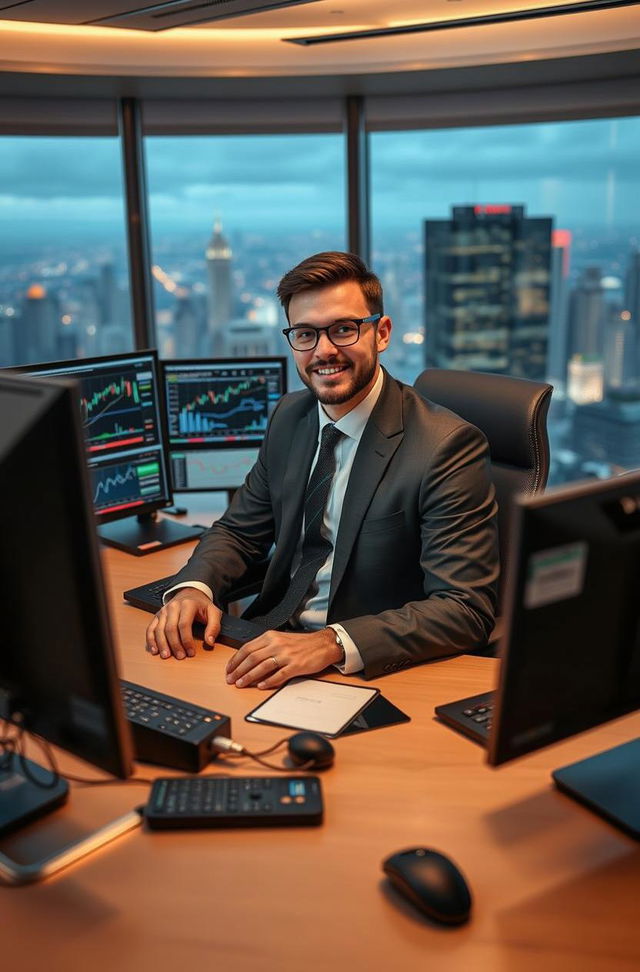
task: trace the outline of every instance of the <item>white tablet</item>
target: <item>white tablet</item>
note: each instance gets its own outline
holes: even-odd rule
[[[291,680],[248,714],[245,719],[252,722],[265,723],[296,729],[317,732],[334,738],[380,693],[378,688],[341,683],[320,679],[302,677]]]

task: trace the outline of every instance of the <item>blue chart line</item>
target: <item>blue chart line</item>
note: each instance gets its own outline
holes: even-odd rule
[[[265,429],[267,424],[266,401],[246,398],[233,408],[225,411],[219,409],[207,411],[188,411],[183,408],[180,413],[179,426],[180,433],[185,434],[196,432],[207,432],[219,429],[231,431],[229,419],[246,413],[263,416],[260,421],[235,427],[234,430],[241,431],[249,431],[253,429]]]
[[[134,414],[139,415],[140,411],[139,407],[137,408],[131,408],[113,409],[109,410],[109,416],[112,417],[117,415]],[[105,412],[104,411],[92,418],[88,418],[84,424],[87,429],[92,425],[101,420],[104,416]]]
[[[119,470],[113,475],[107,475],[98,481],[94,496],[94,505],[98,507],[101,494],[103,492],[105,500],[110,495],[111,491],[117,487],[116,492],[120,492],[121,488],[131,481],[136,480],[137,476],[136,467],[130,463],[123,475]]]

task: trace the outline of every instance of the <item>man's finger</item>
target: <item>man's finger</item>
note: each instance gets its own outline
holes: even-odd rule
[[[261,690],[270,690],[278,688],[297,673],[293,671],[291,666],[285,666],[280,668],[267,678],[257,682],[256,687]]]
[[[228,661],[226,671],[228,675],[234,672],[238,667],[249,655],[267,644],[265,634],[262,634],[243,645]]]
[[[146,636],[146,643],[149,651],[154,655],[158,654],[159,649],[158,649],[155,638],[155,632],[158,622],[157,616],[155,616],[147,627]]]
[[[165,633],[166,613],[163,611],[158,618],[158,623],[155,632],[155,638],[159,654],[161,658],[166,659],[171,656],[171,650],[166,637]]]
[[[186,612],[182,612],[178,620],[178,635],[186,653],[190,657],[194,657],[196,653],[196,647],[193,638],[193,622]]]
[[[269,656],[265,654],[264,649],[257,649],[256,651],[248,653],[233,670],[233,671],[227,674],[227,682],[230,683],[236,682],[247,675],[251,670],[261,663]]]
[[[237,678],[235,683],[238,688],[246,687],[255,683],[263,679],[270,674],[280,670],[280,666],[275,656],[269,656],[248,667],[244,670],[240,670],[240,677]]]
[[[176,657],[181,658],[186,654],[190,657],[195,656],[196,646],[193,636],[193,621],[199,609],[198,604],[187,599],[167,604],[167,614],[168,620],[166,629],[171,647]]]
[[[205,606],[206,614],[204,618],[206,622],[206,627],[204,635],[204,641],[209,645],[213,646],[216,638],[220,630],[221,610],[211,603]]]
[[[171,605],[167,606],[166,617],[164,628],[164,633],[170,650],[178,660],[182,660],[186,655],[185,649],[183,645],[179,629],[180,608],[177,603],[172,610]]]

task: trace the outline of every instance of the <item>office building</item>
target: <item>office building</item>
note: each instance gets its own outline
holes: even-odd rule
[[[425,302],[426,360],[429,365],[487,371],[537,379],[546,377],[551,285],[551,218],[525,216],[525,206],[501,205],[454,206],[449,220],[426,220],[425,225]]]
[[[563,393],[566,389],[568,356],[568,320],[569,278],[572,234],[569,230],[557,229],[552,232],[550,306],[548,362],[547,374],[557,390]]]
[[[607,309],[601,271],[599,267],[592,266],[584,270],[571,294],[569,316],[569,357],[576,355],[591,356],[602,359],[604,351],[605,328],[607,317]]]
[[[54,359],[58,356],[61,333],[59,300],[56,295],[47,291],[43,285],[34,283],[28,289],[23,300],[21,313],[15,325],[17,359],[22,362]]]
[[[625,289],[624,306],[629,312],[633,321],[640,322],[640,250],[637,250],[629,255],[629,262],[625,278]]]
[[[213,233],[206,250],[207,273],[208,277],[208,326],[209,348],[207,352],[211,355],[220,354],[224,338],[224,330],[232,319],[232,275],[231,271],[232,251],[222,232],[221,220],[217,219],[214,225]]]
[[[610,389],[605,399],[582,405],[576,409],[574,420],[574,436],[581,452],[587,460],[610,465],[614,472],[621,472],[627,469],[636,469],[640,467],[640,396],[637,389],[629,396],[622,392]]]

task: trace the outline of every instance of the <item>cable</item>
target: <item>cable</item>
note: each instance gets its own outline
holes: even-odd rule
[[[211,741],[211,748],[217,752],[220,759],[248,758],[266,767],[280,772],[291,773],[292,768],[275,764],[261,758],[263,755],[267,755],[288,742],[287,738],[280,740],[269,748],[256,753],[248,750],[244,746],[225,737],[215,736]],[[310,760],[294,768],[298,771],[303,771],[312,768],[315,760]]]
[[[5,735],[0,738],[0,750],[8,763],[12,755],[16,755],[23,775],[33,784],[42,789],[52,789],[59,783],[60,775],[53,754],[46,740],[32,733],[27,733],[22,723],[18,722],[15,726],[15,735]],[[50,780],[39,778],[33,774],[25,753],[24,740],[27,735],[31,735],[42,751],[48,762],[48,768],[51,774]],[[21,718],[16,714],[17,719]]]
[[[23,775],[35,785],[43,789],[50,789],[56,786],[61,778],[65,780],[87,786],[128,784],[133,785],[139,784],[152,785],[154,780],[138,777],[124,780],[116,778],[100,779],[90,779],[67,773],[61,775],[54,754],[48,742],[42,737],[35,733],[26,731],[23,725],[19,724],[15,726],[15,734],[0,736],[0,766],[13,755],[17,755]],[[35,776],[31,770],[24,749],[24,740],[26,736],[31,737],[39,746],[46,758],[51,776],[51,780],[44,780]]]

